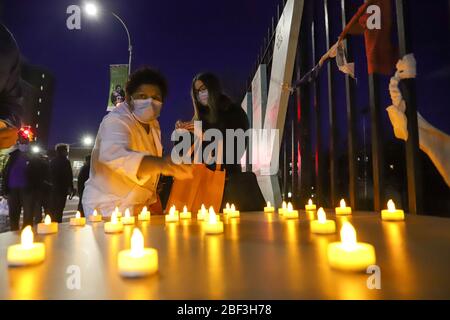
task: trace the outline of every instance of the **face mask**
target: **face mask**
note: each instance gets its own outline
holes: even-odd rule
[[[158,118],[162,107],[162,103],[151,98],[147,99],[139,99],[133,100],[133,110],[132,112],[137,119],[138,120],[143,123],[148,123]]]
[[[198,100],[203,106],[207,106],[208,105],[208,101],[209,95],[208,90],[203,90],[198,92],[198,97],[197,95]]]
[[[28,152],[29,150],[29,145],[25,144],[20,144],[19,143],[18,148],[21,152]]]

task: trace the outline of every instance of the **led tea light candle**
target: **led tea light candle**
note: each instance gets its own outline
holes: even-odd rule
[[[236,209],[234,204],[233,203],[228,211],[227,216],[229,218],[239,218],[240,216],[240,211]]]
[[[333,242],[328,245],[328,260],[331,267],[335,269],[347,271],[366,271],[368,266],[376,264],[375,248],[371,245],[366,243],[358,243],[356,237],[356,232],[351,223],[345,222],[340,230],[341,242]]]
[[[134,225],[135,223],[135,217],[130,215],[130,210],[127,208],[125,211],[125,215],[121,219],[122,224],[127,225]]]
[[[309,199],[307,204],[305,206],[305,210],[308,211],[314,211],[316,210],[316,206],[317,205],[313,204],[312,199]]]
[[[206,209],[204,205],[205,204],[202,204],[201,209],[198,211],[197,216],[197,220],[201,221],[205,220],[207,213]]]
[[[104,229],[105,233],[121,233],[123,230],[123,224],[119,221],[117,216],[116,215],[116,211],[114,211],[111,215],[110,221],[105,223],[104,225]]]
[[[348,215],[352,214],[352,210],[351,207],[347,207],[344,199],[341,199],[340,203],[340,207],[336,207],[335,210],[336,215]]]
[[[311,232],[317,234],[332,234],[336,232],[336,226],[335,221],[331,220],[327,220],[326,215],[326,214],[323,208],[319,208],[317,215],[318,219],[317,220],[311,221]]]
[[[282,203],[282,207],[278,209],[278,211],[279,215],[283,215],[284,213],[287,209],[287,204],[284,200]]]
[[[119,274],[124,277],[130,277],[134,278],[147,276],[156,273],[158,270],[158,253],[156,249],[152,248],[144,248],[144,238],[140,230],[136,228],[134,228],[131,240],[131,249],[120,251],[118,257],[118,266]]]
[[[223,213],[225,214],[229,214],[227,213],[229,212],[231,208],[229,203],[226,203],[226,207],[223,209]]]
[[[293,209],[293,206],[291,202],[289,202],[286,209],[283,214],[283,217],[289,219],[295,219],[299,217],[298,211]]]
[[[101,222],[103,219],[102,215],[98,214],[97,210],[96,209],[92,212],[94,213],[88,217],[89,221],[92,222]]]
[[[219,219],[215,213],[213,207],[210,207],[209,210],[208,218],[205,222],[203,226],[204,227],[203,229],[206,234],[220,234],[224,232],[223,222],[219,220]]]
[[[264,212],[267,213],[271,213],[275,212],[275,208],[271,205],[270,201],[267,201],[267,204],[265,208],[264,206]]]
[[[391,221],[401,221],[405,220],[404,210],[396,209],[395,204],[393,200],[389,200],[387,204],[388,209],[386,210],[382,210],[381,213],[382,220]]]
[[[138,217],[138,221],[150,221],[151,215],[150,210],[149,212],[146,206],[145,205],[139,214]]]
[[[176,212],[175,206],[173,206],[169,209],[169,213],[166,215],[165,216],[165,220],[166,224],[168,221],[169,223],[174,222],[178,222],[179,220],[179,215],[177,210]]]
[[[23,230],[21,234],[21,243],[14,245],[8,247],[7,252],[7,262],[9,266],[24,266],[37,264],[45,260],[45,247],[43,243],[34,243],[33,241],[34,235],[31,226],[26,226]]]
[[[70,219],[70,225],[73,226],[84,226],[86,223],[86,219],[85,217],[81,217],[81,214],[78,210],[75,217]]]
[[[187,206],[185,206],[184,205],[183,210],[180,214],[180,219],[191,219],[191,212],[188,212],[187,210]]]
[[[58,223],[54,222],[51,221],[51,217],[47,214],[44,219],[44,222],[37,225],[37,233],[40,234],[50,234],[57,233],[58,231]]]

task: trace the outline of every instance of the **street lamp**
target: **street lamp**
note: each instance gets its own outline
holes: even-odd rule
[[[84,138],[83,136],[82,142],[84,146],[88,147],[92,146],[94,141],[92,137],[90,136],[85,136]]]
[[[31,148],[32,153],[36,154],[40,152],[41,150],[39,146],[35,145],[34,144]]]
[[[129,31],[125,23],[118,15],[113,12],[110,13],[121,23],[121,24],[124,28],[126,32],[128,39],[129,63],[128,61],[128,75],[130,75],[131,70],[132,50],[131,39]],[[90,2],[85,4],[85,11],[88,15],[93,17],[97,16],[98,12],[99,11],[97,5],[94,3]]]

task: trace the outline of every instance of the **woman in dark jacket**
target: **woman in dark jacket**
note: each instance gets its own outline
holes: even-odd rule
[[[223,93],[220,83],[217,77],[210,73],[202,73],[193,78],[191,93],[194,109],[194,116],[192,122],[177,122],[176,128],[182,128],[193,131],[194,126],[193,121],[202,121],[202,130],[205,131],[209,129],[217,129],[221,131],[224,141],[223,160],[227,159],[226,154],[234,152],[234,158],[231,164],[228,160],[225,166],[227,175],[234,172],[241,172],[241,165],[240,161],[248,144],[247,140],[244,148],[238,148],[236,138],[234,143],[229,142],[227,146],[226,133],[227,128],[235,130],[241,129],[245,132],[249,127],[248,117],[242,108],[238,105],[232,102],[230,98]],[[203,147],[204,147],[211,142],[204,142]],[[234,151],[229,148],[234,147]]]

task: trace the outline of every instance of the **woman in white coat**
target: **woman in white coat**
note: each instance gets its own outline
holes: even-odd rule
[[[116,206],[123,213],[128,207],[132,213],[136,214],[145,206],[149,207],[151,211],[160,211],[159,198],[157,194],[157,187],[160,174],[173,176],[179,179],[187,179],[192,177],[192,168],[188,165],[176,165],[168,158],[162,158],[161,134],[158,119],[167,91],[167,86],[164,77],[158,72],[149,68],[144,68],[132,73],[126,87],[126,101],[117,105],[115,109],[105,116],[100,125],[92,153],[89,179],[86,183],[82,201],[86,216],[91,215],[94,209],[109,217]]]

